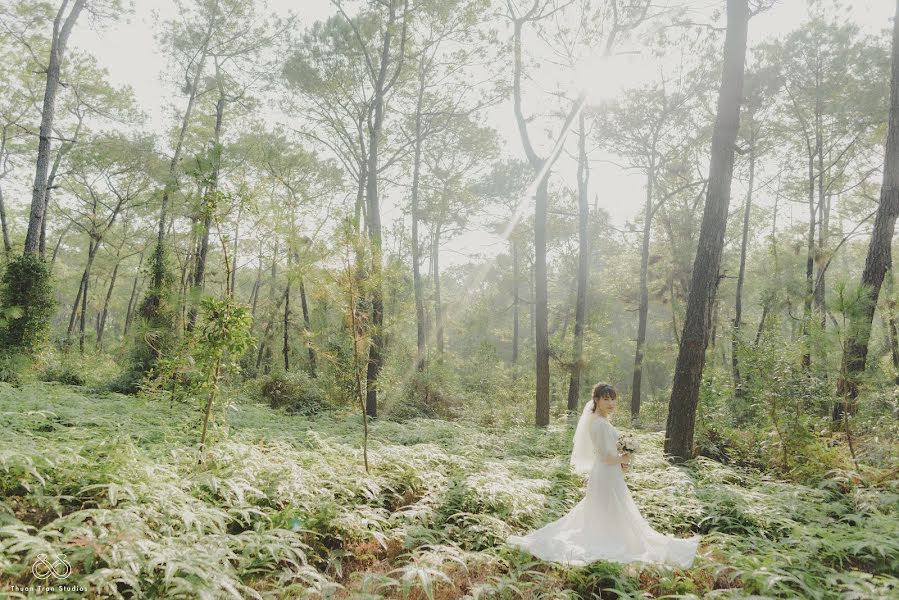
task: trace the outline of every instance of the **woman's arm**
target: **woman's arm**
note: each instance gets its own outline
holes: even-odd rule
[[[595,428],[594,434],[594,442],[599,450],[600,460],[603,464],[613,465],[618,464],[630,464],[630,453],[618,453],[614,433],[609,424],[605,423]]]
[[[607,454],[604,452],[602,456],[602,462],[605,464],[620,464],[625,465],[630,464],[631,457],[630,453],[623,453]]]

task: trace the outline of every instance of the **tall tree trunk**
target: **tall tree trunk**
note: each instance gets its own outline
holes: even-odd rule
[[[717,113],[713,136],[706,201],[692,276],[685,321],[674,376],[666,429],[665,452],[677,461],[691,459],[698,396],[705,362],[710,314],[716,296],[733,171],[735,146],[739,127],[740,107],[742,96],[749,12],[748,0],[727,0],[727,30],[725,38],[722,83],[720,88]]]
[[[669,281],[669,296],[671,308],[671,319],[673,338],[678,345],[680,344],[680,339],[679,328],[677,322],[677,313],[676,300],[674,288],[675,281],[673,275]]]
[[[536,327],[534,293],[534,274],[535,270],[533,262],[528,266],[528,288],[529,292],[528,309],[528,315],[529,319],[528,326],[528,339],[530,343],[530,348],[533,349],[535,345],[535,331]]]
[[[81,303],[85,299],[87,292],[88,284],[91,268],[97,249],[98,244],[92,237],[89,239],[88,258],[82,276],[70,316],[67,332],[67,337],[71,337],[74,330],[76,320]]]
[[[250,298],[251,311],[251,315],[255,320],[259,293],[261,285],[262,261],[263,257],[261,251],[258,260],[256,277]]]
[[[74,330],[76,320],[85,288],[87,274],[85,270],[82,275],[73,305],[68,324],[67,331],[67,338],[70,338]]]
[[[513,290],[513,327],[512,350],[512,356],[511,361],[513,365],[517,364],[519,352],[520,324],[520,306],[519,283],[519,268],[518,245],[516,240],[512,237],[511,242],[511,250],[513,266],[513,280],[512,284]]]
[[[160,298],[154,296],[162,289],[164,275],[162,261],[164,249],[169,199],[177,188],[177,179],[178,167],[187,131],[199,91],[199,86],[203,76],[205,64],[208,54],[208,47],[216,21],[212,18],[206,32],[205,40],[199,52],[199,59],[191,81],[187,105],[183,116],[179,133],[176,141],[173,155],[169,165],[168,179],[163,187],[158,224],[157,242],[153,259],[155,266],[151,271],[152,279],[150,288],[154,306],[148,308],[152,311],[157,310]]]
[[[424,55],[421,56],[419,68],[419,84],[415,115],[413,165],[411,197],[411,245],[413,276],[413,283],[416,312],[416,324],[417,344],[416,369],[422,372],[425,368],[427,354],[425,322],[425,312],[422,281],[420,271],[419,220],[419,188],[423,140],[422,131],[422,112],[425,88],[425,76]]]
[[[77,125],[70,139],[62,144],[54,159],[52,168],[50,170],[44,195],[44,199],[43,216],[41,226],[39,245],[39,255],[43,258],[45,254],[46,241],[47,217],[50,203],[51,195],[61,162],[65,155],[67,155],[76,144],[83,125],[83,115],[79,114]]]
[[[11,242],[9,236],[7,217],[5,207],[2,186],[0,186],[0,228],[2,228],[2,235],[5,255],[9,256],[11,252],[12,248]]]
[[[851,317],[847,342],[843,353],[841,374],[837,386],[838,393],[846,400],[835,405],[833,413],[834,421],[842,420],[846,410],[854,414],[858,388],[858,379],[865,368],[872,322],[881,287],[886,274],[891,268],[891,244],[894,232],[896,219],[899,214],[899,0],[897,0],[893,31],[889,121],[885,152],[885,163],[879,205],[861,279],[861,285],[868,295],[859,312]]]
[[[97,331],[96,349],[103,350],[103,336],[109,310],[110,301],[116,281],[119,262],[116,262],[112,273],[102,309],[100,315]]]
[[[287,283],[285,287],[284,296],[283,328],[282,343],[282,353],[285,372],[290,371],[289,354],[289,332],[290,304],[292,277],[292,271],[294,252],[288,247]]]
[[[84,343],[86,323],[86,313],[88,298],[89,277],[85,280],[84,287],[84,292],[82,299],[80,318],[79,325],[79,351],[82,355],[84,352]]]
[[[750,137],[749,142],[749,173],[746,198],[744,208],[740,257],[735,299],[735,309],[731,345],[731,362],[735,396],[740,399],[743,395],[743,384],[739,368],[738,348],[740,343],[742,323],[742,295],[745,278],[745,271],[753,190],[754,185],[755,165],[756,158],[755,153],[752,114],[749,118]]]
[[[65,54],[65,50],[70,34],[79,15],[87,0],[74,0],[69,14],[64,17],[65,10],[69,4],[69,0],[63,0],[54,21],[39,133],[39,141],[29,223],[25,241],[24,253],[37,255],[39,252],[40,234],[44,216],[44,205],[47,183],[50,157],[52,129],[55,112],[56,97],[60,81],[61,64]]]
[[[8,259],[12,251],[12,247],[9,235],[7,218],[2,186],[0,185],[0,229],[2,230],[4,252]],[[2,185],[2,179],[7,173],[7,145],[9,128],[13,125],[8,123],[0,132],[0,183]]]
[[[213,169],[207,194],[214,195],[218,193],[219,176],[221,164],[221,133],[225,103],[225,98],[220,79],[219,66],[216,59],[216,76],[219,81],[220,91],[216,106],[216,117],[213,135]],[[200,245],[197,255],[194,273],[193,289],[198,298],[204,288],[206,267],[211,229],[213,208],[207,205],[203,211],[203,226]],[[189,312],[187,331],[193,330],[197,316],[197,305],[192,305]],[[213,200],[212,206],[218,203]]]
[[[825,285],[825,271],[824,250],[827,239],[825,212],[825,197],[824,180],[825,176],[824,159],[823,124],[820,94],[820,80],[817,84],[818,89],[816,100],[816,138],[818,173],[817,178],[817,205],[818,237],[815,256],[816,270],[816,282],[814,290],[814,305],[819,312],[821,328],[823,331],[826,326]],[[824,346],[820,350],[825,351]],[[822,356],[822,360],[827,358]]]
[[[304,323],[305,334],[308,354],[310,377],[316,377],[316,354],[313,345],[309,340],[312,334],[311,323],[307,301],[307,297],[303,278],[301,275],[299,281],[299,286],[301,305]]]
[[[74,222],[70,221],[63,230],[60,235],[54,247],[54,250],[51,257],[48,270],[52,273],[56,258],[62,241],[69,230],[72,226]]]
[[[127,336],[133,317],[133,313],[135,302],[137,295],[138,286],[140,279],[140,273],[145,250],[142,250],[140,255],[139,262],[135,275],[127,308],[123,332],[123,337]]]
[[[587,286],[589,273],[589,245],[588,234],[589,214],[588,187],[590,171],[586,148],[586,121],[583,111],[579,116],[579,136],[578,187],[578,244],[578,267],[573,348],[573,357],[574,365],[570,377],[567,404],[567,409],[572,412],[577,410],[579,403],[581,373],[583,366],[583,334],[586,317]]]
[[[646,195],[644,209],[644,223],[641,258],[640,285],[640,296],[638,314],[638,325],[632,385],[632,393],[630,409],[632,421],[638,420],[641,404],[642,369],[648,318],[648,271],[651,235],[651,227],[653,215],[653,191],[655,175],[655,142],[653,142],[650,153],[650,164],[647,173]]]
[[[531,142],[522,108],[521,78],[522,74],[522,51],[521,42],[524,19],[515,19],[514,24],[513,47],[513,106],[520,136],[529,163],[535,175],[540,177],[535,196],[535,221],[534,226],[535,254],[534,277],[534,317],[536,386],[535,393],[535,422],[537,426],[546,426],[549,422],[549,359],[548,336],[548,299],[546,273],[546,224],[548,204],[548,172],[543,173],[545,160],[536,154]]]
[[[441,287],[439,258],[440,236],[441,233],[439,223],[433,233],[432,257],[434,288],[434,301],[436,340],[436,346],[437,352],[441,354],[445,352],[444,321],[441,293]]]
[[[239,227],[241,222],[244,205],[242,197],[239,201],[238,212],[237,219],[235,223],[235,235],[233,243],[231,262],[232,266],[232,271],[230,279],[230,296],[234,297],[236,288],[236,284],[238,265],[239,235],[240,231]]]
[[[371,275],[373,279],[371,305],[371,334],[366,375],[366,415],[377,418],[377,383],[383,365],[385,336],[383,320],[384,312],[384,297],[382,277],[382,237],[379,192],[379,145],[382,134],[388,94],[400,75],[403,65],[409,13],[408,0],[402,0],[403,21],[399,48],[394,57],[391,49],[393,30],[397,17],[398,0],[389,0],[385,3],[389,10],[389,17],[384,31],[377,74],[373,73],[373,103],[369,121],[369,139],[366,193],[366,222],[372,249],[372,264]],[[388,68],[391,63],[395,63],[394,73],[388,79]]]
[[[535,209],[535,275],[535,332],[536,400],[535,421],[536,425],[542,427],[549,424],[549,347],[548,324],[548,295],[546,250],[547,240],[548,178],[544,177],[537,187]]]
[[[263,362],[263,357],[267,356],[270,363],[271,346],[272,344],[271,333],[274,317],[270,316],[267,322],[265,331],[260,342],[256,365],[257,371]],[[269,301],[270,305],[274,305],[276,280],[277,276],[277,263],[278,241],[275,237],[275,242],[270,273],[270,280]],[[280,308],[280,300],[278,305],[270,315],[274,315]],[[266,367],[266,374],[268,371],[268,367]],[[283,301],[283,294],[281,298]]]
[[[891,355],[891,360],[894,370],[894,383],[899,386],[899,336],[897,336],[897,321],[895,313],[895,301],[891,300],[889,305],[890,311],[888,323],[889,325],[889,332]]]
[[[804,349],[801,361],[802,366],[807,369],[811,366],[810,329],[812,318],[812,305],[814,297],[814,272],[816,241],[816,224],[815,187],[814,151],[809,146],[808,159],[808,200],[809,216],[806,265],[806,285],[802,329]]]

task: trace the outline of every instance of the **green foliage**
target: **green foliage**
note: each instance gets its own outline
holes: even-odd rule
[[[39,379],[43,381],[82,386],[97,390],[104,388],[109,382],[115,378],[120,368],[113,358],[104,354],[98,354],[71,352],[62,352],[53,350],[41,354],[35,365]]]
[[[273,374],[264,378],[257,384],[259,388],[259,395],[268,402],[273,409],[284,409],[289,414],[296,414],[311,416],[319,413],[326,408],[324,395],[317,380],[312,378],[304,371],[293,371]]]
[[[225,372],[236,373],[240,370],[239,359],[253,344],[253,339],[250,333],[252,318],[248,307],[229,298],[221,300],[211,297],[204,297],[201,301],[201,322],[195,330],[195,341],[193,345],[193,354],[198,370],[202,373],[211,375],[218,365],[224,367]]]
[[[371,474],[365,474],[359,459],[357,414],[327,413],[312,421],[301,415],[287,420],[258,402],[239,403],[230,419],[231,436],[210,448],[207,462],[195,464],[195,414],[152,397],[88,396],[60,385],[34,384],[15,389],[0,384],[0,425],[7,434],[0,445],[0,586],[36,584],[29,567],[38,554],[65,554],[74,571],[67,583],[82,586],[99,596],[184,597],[322,597],[336,592],[351,597],[485,598],[698,597],[726,594],[832,599],[889,597],[897,591],[898,489],[892,478],[877,486],[859,487],[856,474],[836,470],[815,486],[777,481],[762,473],[701,458],[679,468],[662,458],[662,434],[634,431],[643,448],[627,478],[635,500],[654,527],[681,536],[700,531],[704,536],[697,562],[687,571],[640,564],[624,566],[601,562],[573,568],[540,562],[503,544],[507,535],[532,529],[567,512],[583,493],[584,481],[566,468],[571,432],[563,418],[543,431],[520,427],[486,428],[457,422],[424,419],[372,422]]]
[[[44,258],[27,253],[12,259],[7,263],[0,285],[0,343],[6,352],[23,352],[27,354],[35,352],[45,340],[56,305],[53,293],[49,270]]]
[[[461,413],[458,398],[458,385],[450,364],[440,357],[428,363],[425,370],[410,369],[400,386],[399,393],[395,398],[390,398],[384,411],[384,418],[399,421],[415,418],[447,418],[458,417]]]
[[[29,378],[30,372],[33,362],[33,358],[25,354],[18,352],[0,352],[0,381],[14,385],[20,385],[25,380]]]
[[[135,323],[134,333],[126,366],[121,375],[110,387],[115,391],[126,393],[135,393],[140,389],[148,376],[152,379],[154,373],[165,367],[159,364],[159,360],[177,353],[176,348],[178,341],[178,325],[177,300],[174,290],[174,276],[166,248],[157,244],[152,257],[147,266],[145,276],[150,280],[150,285],[137,311],[138,318]]]

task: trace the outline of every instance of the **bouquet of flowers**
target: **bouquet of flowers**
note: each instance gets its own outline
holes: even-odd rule
[[[617,447],[619,453],[626,453],[633,454],[637,452],[640,447],[639,441],[631,435],[624,435],[618,438]]]

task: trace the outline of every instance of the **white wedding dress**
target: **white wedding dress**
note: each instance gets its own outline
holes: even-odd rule
[[[567,515],[523,537],[511,535],[506,542],[545,561],[553,561],[578,566],[601,560],[623,563],[635,562],[662,563],[687,569],[693,563],[700,537],[684,539],[664,535],[654,530],[640,513],[628,490],[620,464],[605,464],[603,458],[617,458],[618,433],[606,418],[592,414],[592,400],[585,409],[577,429],[586,431],[592,444],[592,459],[578,461],[578,437],[583,445],[587,437],[583,431],[576,432],[572,463],[581,473],[590,465],[586,495]]]

